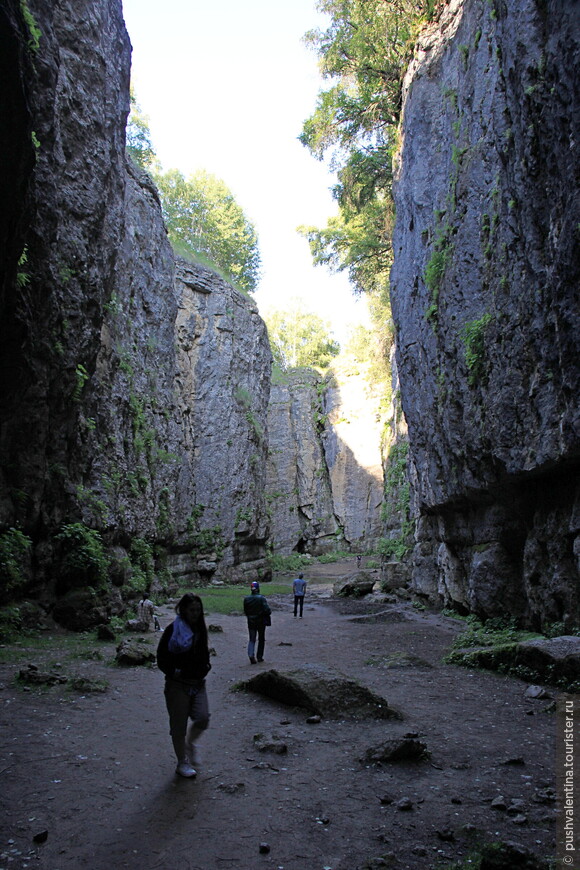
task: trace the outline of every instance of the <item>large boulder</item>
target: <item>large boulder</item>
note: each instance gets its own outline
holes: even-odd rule
[[[55,603],[52,613],[55,622],[67,629],[73,631],[88,631],[108,621],[106,601],[99,600],[92,589],[77,589],[70,592]]]
[[[262,672],[239,686],[241,689],[266,696],[289,706],[303,708],[315,714],[329,718],[352,718],[402,719],[401,713],[388,705],[387,700],[358,683],[333,670],[317,665],[305,665],[300,668],[285,672],[280,672],[274,669]]]
[[[118,665],[133,666],[138,666],[147,664],[155,661],[155,653],[151,647],[147,642],[136,639],[125,639],[118,645],[116,655],[116,661]]]
[[[343,597],[360,597],[372,593],[376,580],[371,575],[364,571],[359,571],[347,577],[341,578],[334,583],[333,588],[333,593],[338,596]]]

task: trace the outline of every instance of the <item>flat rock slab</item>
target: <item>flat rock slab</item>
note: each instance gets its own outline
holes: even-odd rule
[[[274,669],[262,672],[239,686],[240,689],[260,694],[292,707],[300,707],[326,718],[355,718],[402,719],[401,713],[388,705],[387,700],[354,681],[333,670],[317,665],[306,665],[300,668],[282,673]]]
[[[551,685],[559,685],[563,682],[578,682],[580,678],[580,636],[561,636],[553,638],[540,638],[488,648],[458,650],[459,656],[464,659],[463,663],[495,670],[507,667],[511,669],[519,667],[525,668],[530,676]]]

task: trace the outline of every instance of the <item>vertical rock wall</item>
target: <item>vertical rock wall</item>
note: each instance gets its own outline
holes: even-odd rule
[[[55,581],[54,534],[65,523],[81,523],[100,532],[121,566],[130,564],[132,541],[145,541],[156,554],[158,570],[187,582],[215,577],[238,580],[265,576],[266,519],[264,493],[270,354],[265,328],[253,303],[208,270],[175,261],[163,224],[157,192],[148,176],[125,162],[125,125],[129,104],[130,49],[119,0],[65,0],[57,5],[27,0],[28,24],[18,0],[8,0],[0,20],[15,66],[5,69],[7,86],[0,98],[1,127],[6,131],[15,116],[14,134],[0,140],[12,160],[19,144],[28,143],[21,161],[1,173],[2,190],[10,187],[16,197],[9,218],[0,227],[5,252],[1,302],[0,528],[19,527],[34,541],[35,578],[48,588]]]
[[[288,554],[293,551],[318,555],[342,549],[371,550],[375,548],[382,533],[383,476],[381,462],[381,440],[382,418],[379,409],[379,396],[374,394],[363,374],[337,367],[325,380],[313,370],[303,369],[292,372],[284,383],[272,385],[268,425],[270,437],[267,487],[273,551]]]
[[[404,411],[408,422],[414,503],[419,522],[413,574],[415,589],[436,600],[485,615],[512,613],[536,625],[553,621],[580,623],[579,580],[580,540],[580,370],[578,337],[580,333],[580,4],[566,2],[526,0],[517,3],[450,0],[439,25],[424,34],[406,80],[401,147],[396,186],[395,262],[392,273],[392,303],[397,326],[398,363]]]

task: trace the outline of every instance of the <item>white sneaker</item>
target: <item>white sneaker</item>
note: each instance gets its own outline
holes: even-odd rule
[[[197,774],[196,770],[192,767],[188,760],[181,762],[177,765],[176,772],[180,776],[188,778],[195,777]]]

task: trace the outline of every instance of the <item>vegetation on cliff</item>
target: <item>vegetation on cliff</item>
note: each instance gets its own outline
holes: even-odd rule
[[[244,292],[254,292],[259,282],[261,261],[256,230],[224,181],[202,169],[192,173],[187,179],[177,168],[163,171],[157,159],[151,138],[148,117],[143,112],[132,90],[131,95],[131,111],[127,127],[126,140],[127,153],[134,162],[151,175],[159,191],[164,219],[173,248],[179,255],[212,268]]]

